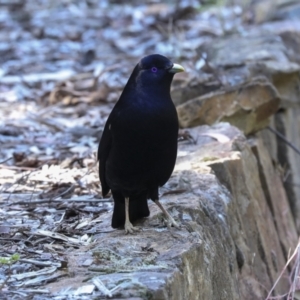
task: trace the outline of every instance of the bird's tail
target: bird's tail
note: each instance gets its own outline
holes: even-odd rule
[[[139,194],[141,195],[136,195],[129,198],[129,217],[131,222],[133,222],[144,217],[149,217],[150,213],[148,206],[147,198],[147,194]],[[121,193],[117,192],[112,192],[114,200],[114,209],[112,218],[112,222],[111,227],[116,228],[123,227],[125,223],[125,199],[123,195]]]

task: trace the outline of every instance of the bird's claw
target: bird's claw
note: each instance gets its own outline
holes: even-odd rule
[[[128,233],[132,234],[136,231],[139,231],[139,228],[133,226],[131,222],[125,222],[124,229],[125,227],[125,233],[128,234]]]
[[[174,217],[169,216],[167,220],[166,221],[167,227],[169,228],[173,226],[174,227],[178,229],[180,228],[180,225],[172,218]]]

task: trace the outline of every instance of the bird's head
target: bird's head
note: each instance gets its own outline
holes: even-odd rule
[[[167,87],[169,90],[174,74],[179,72],[183,72],[184,68],[180,65],[172,62],[167,58],[161,55],[157,54],[153,54],[142,58],[135,68],[132,76],[132,80],[134,80],[136,85],[143,88],[148,87],[152,87],[154,86],[159,89],[159,87]]]

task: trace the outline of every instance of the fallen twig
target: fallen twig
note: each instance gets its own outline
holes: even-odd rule
[[[281,139],[290,147],[298,154],[300,155],[300,150],[294,145],[286,139],[286,137],[276,130],[272,128],[269,126],[267,126],[267,130],[268,129],[277,136]]]

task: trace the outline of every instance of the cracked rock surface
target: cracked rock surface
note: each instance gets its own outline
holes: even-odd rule
[[[247,141],[239,130],[227,123],[221,123],[212,127],[204,126],[194,128],[189,131],[195,142],[188,141],[180,145],[176,168],[167,186],[162,189],[161,200],[171,214],[181,225],[180,229],[168,228],[164,225],[162,214],[154,203],[150,203],[151,216],[135,224],[143,230],[131,235],[125,235],[123,230],[106,231],[110,226],[111,212],[103,214],[102,225],[103,233],[95,234],[93,243],[68,254],[69,272],[79,275],[99,278],[112,294],[113,299],[263,299],[284,266],[288,249],[296,245],[297,237],[291,214],[280,178],[274,169],[265,147],[261,141],[256,138]],[[66,278],[57,283],[47,285],[53,293],[57,292],[65,285],[71,286],[71,278]],[[275,291],[282,294],[288,285],[288,280],[282,280]],[[276,201],[282,201],[280,210],[272,208]],[[276,184],[276,192],[271,192],[271,187]]]

